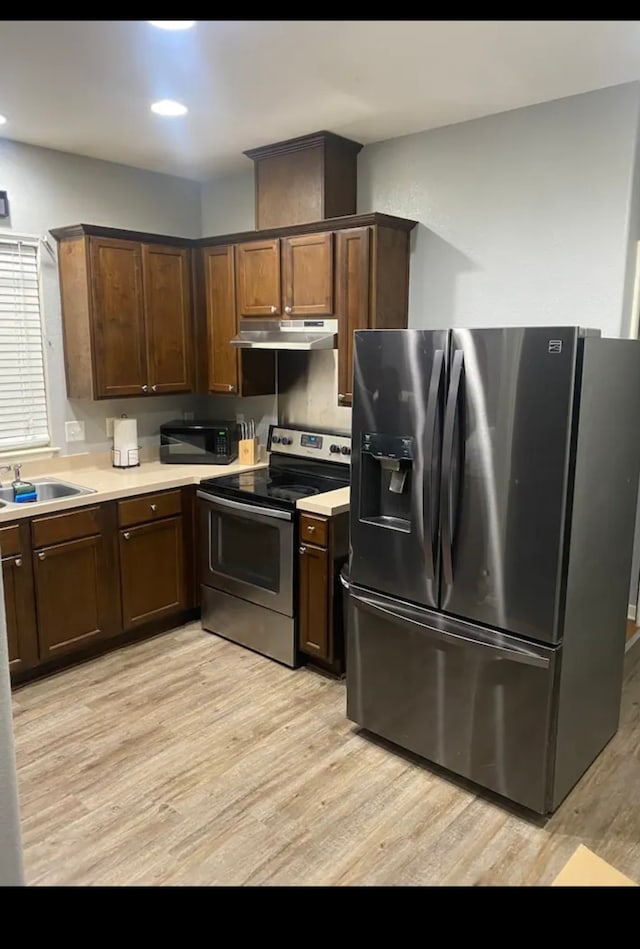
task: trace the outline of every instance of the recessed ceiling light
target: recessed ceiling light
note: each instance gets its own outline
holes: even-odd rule
[[[4,125],[7,121],[7,119],[4,115],[0,114],[0,125]]]
[[[152,25],[158,28],[166,30],[175,31],[187,30],[194,26],[196,21],[147,21]]]
[[[184,115],[188,112],[188,108],[184,105],[176,101],[167,99],[154,102],[151,106],[151,111],[158,115],[174,117]]]

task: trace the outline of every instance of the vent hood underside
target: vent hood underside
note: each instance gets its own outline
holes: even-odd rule
[[[338,321],[334,319],[278,320],[260,319],[240,321],[238,336],[231,340],[231,345],[238,348],[253,349],[293,350],[335,349],[337,342]]]

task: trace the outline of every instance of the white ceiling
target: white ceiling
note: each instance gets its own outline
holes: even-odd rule
[[[0,112],[9,119],[0,134],[24,142],[199,179],[251,165],[241,151],[324,128],[367,143],[604,87],[640,79],[640,21],[199,21],[192,30],[176,34],[159,30],[144,21],[0,21]],[[187,117],[168,119],[151,114],[149,104],[158,98],[176,98],[190,107]]]

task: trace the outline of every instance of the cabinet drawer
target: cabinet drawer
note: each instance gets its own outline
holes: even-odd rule
[[[167,517],[181,514],[181,492],[177,490],[161,493],[144,495],[118,502],[118,521],[120,527],[126,527]]]
[[[81,538],[101,533],[101,514],[99,506],[94,506],[67,513],[56,515],[50,515],[34,518],[32,522],[32,541],[34,548],[53,545],[62,542]]]
[[[3,558],[19,555],[21,552],[21,548],[19,532],[19,525],[12,525],[6,527],[0,528],[0,556]]]
[[[324,546],[328,546],[328,520],[324,518],[308,515],[301,515],[300,526],[300,539],[317,545]]]

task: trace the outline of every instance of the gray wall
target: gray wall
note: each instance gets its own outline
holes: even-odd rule
[[[247,159],[247,171],[214,179],[202,185],[202,236],[211,236],[251,230],[255,229],[255,199],[253,162]]]
[[[0,222],[0,235],[13,232],[23,235],[42,236],[52,227],[82,222],[190,237],[201,236],[200,185],[195,182],[0,139],[0,180],[2,189],[8,192],[11,216],[9,222]],[[56,265],[44,249],[41,254],[44,317],[45,321],[50,417],[52,443],[66,453],[109,448],[103,419],[124,413],[138,418],[141,441],[146,442],[156,433],[159,422],[190,408],[193,400],[187,396],[164,396],[153,400],[131,399],[94,403],[66,400],[60,307]],[[64,421],[77,418],[85,421],[87,441],[65,444]]]
[[[411,264],[410,325],[415,327],[499,325],[576,324],[599,327],[604,335],[619,336],[627,332],[631,313],[622,309],[625,297],[630,204],[638,120],[639,85],[635,83],[560,100],[368,146],[360,153],[358,209],[387,212],[418,220]]]

